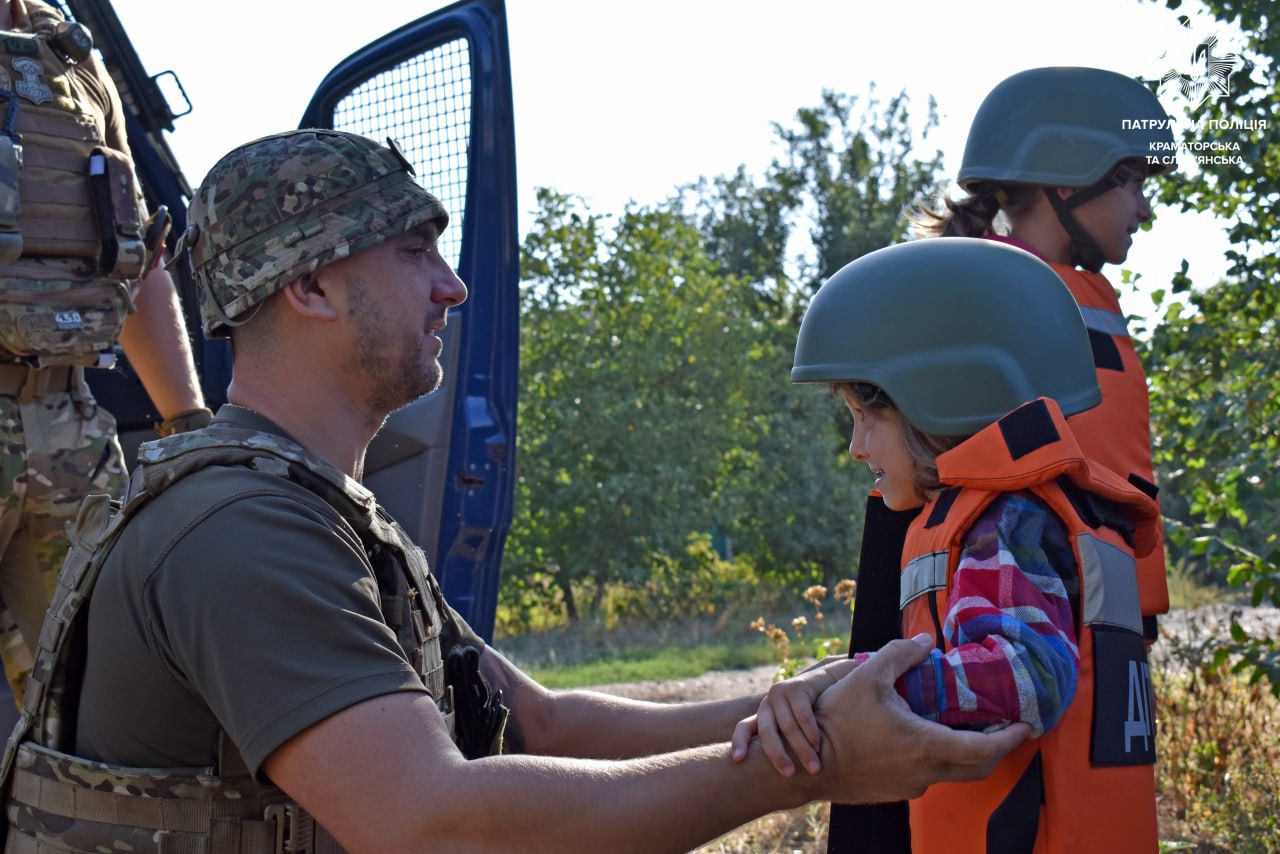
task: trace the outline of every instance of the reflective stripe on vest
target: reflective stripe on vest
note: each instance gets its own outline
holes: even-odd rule
[[[1104,309],[1082,306],[1080,310],[1084,321],[1087,328],[1113,336],[1129,338],[1130,336],[1126,320],[1122,314]]]
[[[912,559],[903,567],[900,584],[900,609],[906,608],[908,604],[918,597],[932,591],[945,590],[947,582],[949,551],[935,551]]]
[[[1087,532],[1076,534],[1076,553],[1080,559],[1084,596],[1081,606],[1081,621],[1089,625],[1108,625],[1121,627],[1142,634],[1141,614],[1136,572],[1136,562],[1132,554]]]

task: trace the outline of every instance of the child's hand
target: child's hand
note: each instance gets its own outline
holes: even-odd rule
[[[791,754],[813,775],[822,770],[819,754],[822,737],[813,709],[821,693],[856,667],[858,662],[845,657],[823,661],[792,678],[772,685],[761,702],[757,713],[742,720],[735,727],[731,740],[733,761],[739,762],[746,758],[751,739],[757,736],[766,755],[782,776],[790,777],[796,773]]]

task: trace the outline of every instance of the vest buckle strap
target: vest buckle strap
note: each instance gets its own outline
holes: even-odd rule
[[[297,804],[292,802],[271,804],[264,810],[264,819],[269,823],[274,823],[274,834],[275,842],[272,854],[311,854],[315,853],[316,825],[314,818]]]
[[[23,403],[29,403],[39,400],[49,393],[69,390],[76,375],[71,366],[63,365],[44,367],[38,367],[25,364],[0,364],[0,396],[14,397]]]

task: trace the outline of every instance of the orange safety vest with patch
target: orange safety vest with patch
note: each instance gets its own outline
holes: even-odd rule
[[[1158,512],[1152,498],[1085,454],[1055,401],[1043,398],[1026,404],[938,457],[939,477],[947,487],[922,510],[909,529],[902,558],[901,603],[904,637],[926,632],[946,651],[941,625],[966,534],[986,507],[1001,493],[1026,490],[1047,504],[1066,527],[1077,563],[1075,576],[1063,578],[1074,612],[1080,658],[1076,694],[1059,723],[1041,738],[1026,741],[1007,756],[987,780],[975,783],[934,785],[910,804],[911,845],[914,852],[1025,852],[1037,854],[1075,854],[1086,851],[1155,852],[1158,848],[1154,771],[1155,744],[1154,705],[1144,644],[1135,554],[1147,554],[1157,543]]]
[[[105,86],[111,83],[90,55],[91,39],[83,28],[68,30],[50,10],[32,4],[27,17],[31,31],[0,31],[0,319],[0,358],[40,364],[88,364],[117,340],[132,302],[127,283],[140,277],[161,247],[167,227],[167,214],[149,223],[131,158],[108,139],[104,109],[89,92],[91,78]]]
[[[1068,287],[1080,308],[1089,335],[1103,399],[1099,406],[1072,417],[1072,425],[1082,447],[1090,458],[1126,478],[1155,497],[1154,477],[1150,440],[1150,418],[1147,380],[1130,335],[1125,317],[1113,287],[1103,275],[1052,262],[1052,267]],[[1146,635],[1149,641],[1156,640],[1154,617],[1169,611],[1169,604],[1163,543],[1159,541],[1151,552],[1138,558],[1138,578]]]

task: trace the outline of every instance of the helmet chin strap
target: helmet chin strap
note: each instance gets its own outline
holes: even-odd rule
[[[1073,209],[1088,200],[1076,201],[1085,191],[1078,192],[1065,200],[1060,197],[1055,187],[1044,187],[1043,191],[1056,212],[1058,219],[1068,236],[1068,248],[1072,265],[1095,273],[1099,272],[1105,261],[1101,247],[1094,238],[1078,221],[1073,214]],[[1097,193],[1088,198],[1096,197]]]
[[[1072,264],[1091,272],[1099,272],[1106,259],[1098,242],[1078,221],[1073,214],[1073,210],[1113,189],[1123,186],[1141,174],[1127,163],[1120,163],[1105,177],[1093,185],[1079,189],[1066,199],[1060,198],[1055,187],[1043,187],[1044,192],[1069,238],[1068,247]]]

